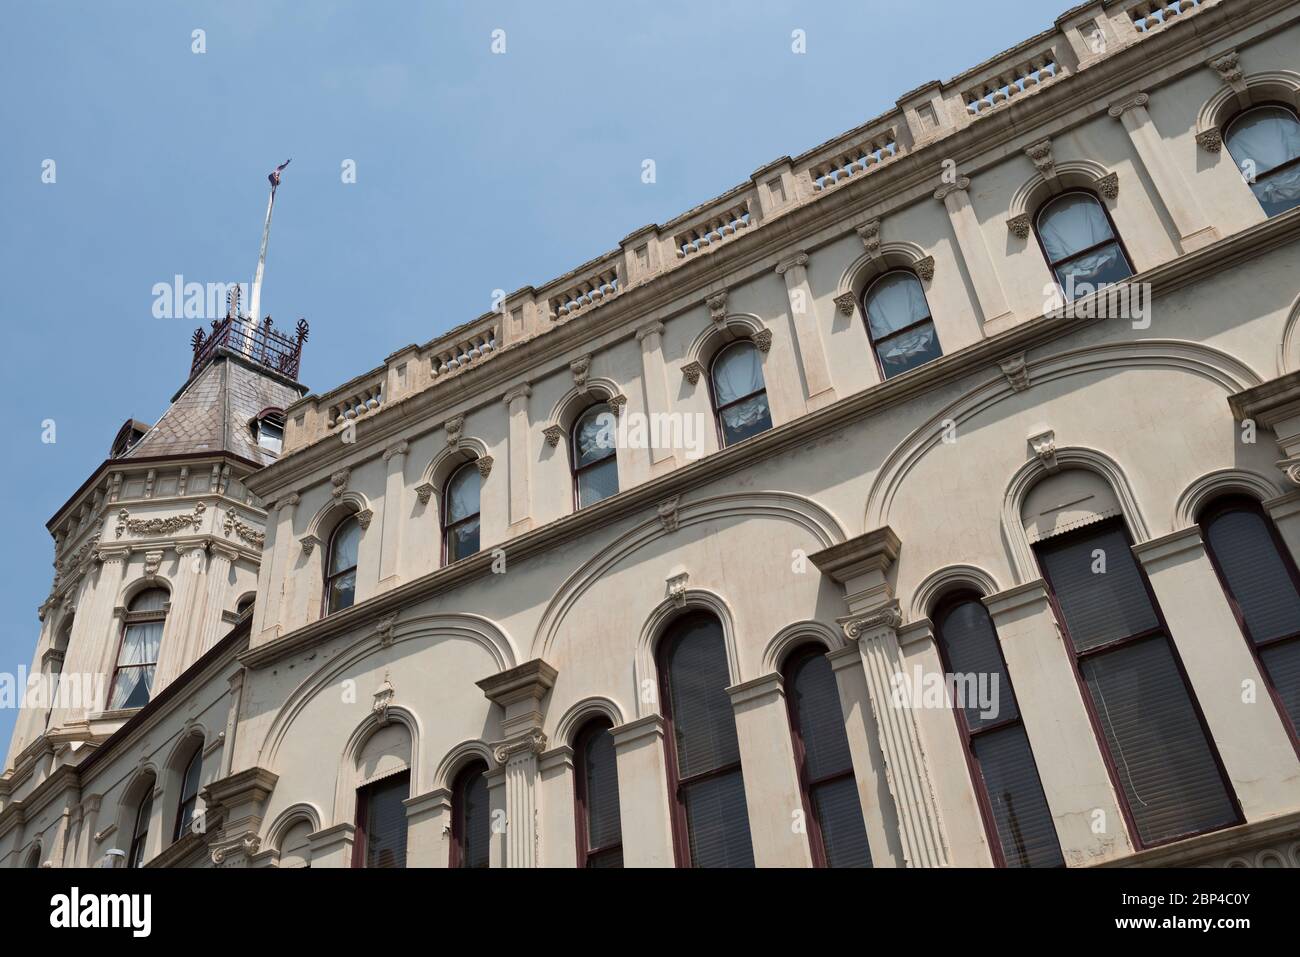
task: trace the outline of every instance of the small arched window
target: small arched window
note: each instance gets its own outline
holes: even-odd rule
[[[1255,656],[1279,708],[1290,727],[1293,741],[1300,740],[1300,576],[1284,547],[1280,543],[1271,520],[1254,500],[1234,497],[1215,503],[1200,519],[1207,548],[1240,627]]]
[[[489,851],[491,831],[491,821],[486,777],[487,767],[482,761],[474,761],[457,775],[453,786],[450,867],[455,868],[485,868],[489,866]]]
[[[1271,218],[1300,204],[1300,123],[1294,111],[1281,105],[1265,105],[1246,111],[1228,126],[1224,141],[1234,161],[1242,171],[1266,214]]]
[[[194,818],[200,784],[203,748],[201,743],[187,763],[183,776],[174,832],[172,838],[173,842],[186,835]]]
[[[623,864],[617,766],[613,736],[608,719],[598,718],[587,723],[575,739],[575,776],[576,828],[579,868],[621,868]]]
[[[1092,193],[1077,191],[1066,193],[1048,202],[1039,212],[1037,218],[1037,233],[1046,259],[1067,301],[1090,294],[1100,287],[1121,281],[1131,276],[1133,271],[1105,208]]]
[[[336,527],[332,535],[327,553],[325,599],[325,614],[329,614],[351,607],[355,600],[357,564],[361,533],[360,524],[355,516],[349,516]]]
[[[278,456],[282,451],[285,426],[284,414],[282,410],[274,408],[268,408],[260,413],[252,422],[252,431],[259,447],[274,455]]]
[[[574,477],[576,508],[585,507],[617,493],[619,489],[616,455],[615,417],[607,404],[602,403],[589,408],[578,417],[572,429],[572,469]]]
[[[304,819],[297,821],[286,830],[281,841],[278,867],[283,868],[311,868],[311,842],[312,826],[309,820]]]
[[[867,289],[863,299],[868,334],[883,378],[888,379],[939,357],[942,353],[923,288],[915,275],[908,271],[896,270],[877,278]]]
[[[722,446],[727,447],[771,428],[772,424],[759,352],[752,342],[740,341],[723,348],[713,360],[710,377],[715,411],[717,417]]]
[[[148,833],[152,811],[154,783],[151,779],[141,799],[134,819],[126,865],[130,868],[139,868],[144,865]]]
[[[1026,867],[1065,866],[1055,828],[1012,688],[992,619],[977,595],[966,593],[953,596],[934,615],[937,643],[950,689],[953,711],[966,748],[968,762],[995,861],[999,866]]]
[[[480,547],[480,493],[481,477],[476,463],[472,462],[458,468],[447,481],[444,496],[443,522],[444,563],[448,564],[477,553]]]
[[[141,592],[131,601],[125,618],[108,705],[109,711],[140,708],[148,703],[167,612],[168,594],[166,590],[154,588]]]
[[[785,665],[783,677],[799,779],[814,865],[820,867],[870,867],[871,858],[836,681],[823,647],[810,644],[792,653]]]
[[[754,860],[734,712],[727,689],[731,681],[722,627],[716,616],[694,612],[676,620],[661,642],[657,653],[671,793],[676,854],[679,865],[690,867],[753,867]]]

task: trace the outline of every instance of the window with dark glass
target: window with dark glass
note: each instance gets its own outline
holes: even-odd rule
[[[406,809],[403,802],[409,798],[409,770],[385,777],[360,789],[357,793],[357,832],[354,853],[354,864],[367,868],[402,868],[406,867],[407,827]]]
[[[202,764],[202,745],[195,750],[186,766],[182,780],[182,787],[172,841],[178,840],[188,832],[194,817],[199,789]]]
[[[665,742],[673,808],[674,835],[679,865],[691,867],[752,867],[754,861],[733,707],[726,689],[731,681],[721,623],[708,613],[692,613],[675,621],[657,649],[661,697],[666,727]]]
[[[582,508],[618,493],[618,474],[617,470],[615,418],[609,406],[604,403],[590,407],[580,415],[573,426],[571,448],[577,507]]]
[[[575,788],[577,839],[580,868],[619,868],[623,866],[618,780],[613,736],[610,723],[607,719],[595,719],[588,723],[575,739]]]
[[[968,760],[996,864],[1004,867],[1050,867],[1065,866],[1056,832],[993,624],[986,608],[974,594],[962,594],[951,597],[934,615],[937,641],[945,673],[959,678],[950,685],[954,690],[984,687],[988,689],[987,708],[976,700],[953,700],[953,711],[964,740]]]
[[[445,490],[443,514],[443,535],[445,562],[449,564],[480,551],[480,492],[481,476],[476,462],[472,462],[459,468],[448,480]]]
[[[108,704],[108,710],[135,709],[148,704],[165,621],[169,596],[165,589],[149,589],[139,594],[131,601],[126,614]]]
[[[1207,548],[1240,627],[1259,664],[1274,699],[1290,727],[1293,741],[1300,738],[1300,578],[1270,519],[1254,500],[1234,497],[1215,504],[1200,520]]]
[[[1142,571],[1131,551],[1128,536],[1120,523],[1112,520],[1039,543],[1034,549],[1053,595],[1091,717],[1100,734],[1110,770],[1141,848],[1237,824],[1241,820],[1235,799]]]
[[[487,768],[483,762],[476,760],[459,773],[453,786],[450,867],[455,868],[489,868],[489,853],[491,830],[491,820],[486,776]]]
[[[149,824],[152,813],[152,805],[154,785],[151,781],[143,795],[135,815],[127,859],[127,867],[132,868],[139,868],[144,865]]]
[[[1116,234],[1107,211],[1093,194],[1085,192],[1069,192],[1050,201],[1039,212],[1037,218],[1037,233],[1048,263],[1067,301],[1088,294],[1103,286],[1122,281],[1132,275],[1132,269]]]
[[[326,579],[326,606],[325,613],[330,614],[351,607],[355,601],[356,579],[361,528],[356,517],[349,517],[339,523],[332,536],[327,554]]]
[[[257,444],[263,449],[277,456],[282,452],[284,429],[284,421],[283,414],[274,410],[270,410],[261,414],[254,420],[253,427]]]
[[[795,651],[786,662],[783,676],[797,768],[814,865],[821,867],[871,867],[871,857],[834,674],[821,646],[811,645]]]
[[[864,310],[868,332],[883,378],[888,379],[939,357],[942,353],[923,288],[916,276],[909,272],[900,270],[888,273],[875,280],[868,288],[864,296]]]
[[[1268,216],[1272,217],[1300,205],[1300,121],[1293,110],[1280,105],[1265,105],[1248,110],[1230,124],[1224,137],[1225,145]]]
[[[723,446],[729,446],[771,428],[772,424],[759,352],[752,342],[740,341],[728,346],[720,351],[712,363],[711,376],[714,404]]]

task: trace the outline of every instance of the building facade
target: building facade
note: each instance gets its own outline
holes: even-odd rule
[[[11,866],[1106,866],[1300,866],[1300,246],[1300,4],[1286,0],[1096,1],[1070,9],[1048,30],[956,77],[908,92],[891,111],[802,155],[773,161],[721,197],[624,238],[617,249],[424,345],[410,345],[330,393],[308,394],[295,382],[303,335],[273,338],[238,312],[197,344],[193,376],[156,427],[128,423],[112,457],[52,520],[57,568],[32,672],[103,676],[105,688],[76,707],[24,711],[0,784],[0,861]]]

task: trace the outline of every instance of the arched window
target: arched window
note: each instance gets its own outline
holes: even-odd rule
[[[1037,215],[1037,234],[1046,259],[1067,301],[1090,294],[1100,287],[1121,281],[1131,276],[1133,271],[1105,208],[1092,193],[1076,191],[1063,194],[1044,205]]]
[[[1234,161],[1242,171],[1266,214],[1271,218],[1300,204],[1300,122],[1292,109],[1279,105],[1264,105],[1249,110],[1238,117],[1228,126],[1224,141]]]
[[[52,714],[58,704],[58,694],[65,651],[69,646],[73,622],[73,618],[69,617],[60,628],[50,655],[48,678],[48,688],[50,696],[44,719],[44,727],[48,730]]]
[[[572,469],[574,474],[576,507],[581,508],[592,504],[619,492],[615,440],[615,418],[609,406],[602,403],[591,407],[578,417],[572,429]]]
[[[30,851],[23,866],[27,869],[36,869],[40,868],[41,862],[41,848],[38,843]]]
[[[131,601],[125,617],[112,685],[109,696],[108,711],[141,708],[148,703],[166,615],[169,595],[166,590],[154,588],[141,592]]]
[[[457,775],[453,786],[450,867],[455,868],[485,868],[489,866],[489,853],[491,830],[491,821],[486,777],[487,767],[482,761],[474,761]]]
[[[172,840],[175,841],[186,835],[193,820],[200,784],[203,746],[199,744],[186,766],[182,780],[182,785],[177,814]]]
[[[991,617],[977,595],[964,593],[952,596],[934,614],[937,643],[952,698],[952,708],[965,745],[968,763],[995,861],[1001,867],[1064,867],[1059,842]]]
[[[443,525],[444,563],[448,564],[478,552],[480,547],[480,491],[481,477],[476,463],[472,462],[458,468],[448,479],[444,492]]]
[[[578,850],[578,866],[584,868],[619,868],[623,866],[618,780],[614,744],[610,722],[602,717],[587,723],[575,739],[575,775],[576,831]]]
[[[154,783],[151,779],[141,798],[134,820],[127,858],[127,867],[132,868],[140,868],[144,865],[150,820],[152,813],[152,807]]]
[[[863,301],[868,333],[883,378],[888,379],[939,357],[942,353],[923,289],[918,279],[911,272],[896,270],[879,277],[866,290]]]
[[[1117,793],[1139,850],[1241,823],[1241,812],[1144,573],[1131,552],[1131,542],[1120,520],[1107,520],[1049,538],[1033,546],[1055,603],[1057,616]]]
[[[1233,497],[1214,503],[1200,520],[1208,551],[1242,631],[1257,660],[1281,713],[1289,724],[1293,741],[1300,740],[1300,578],[1270,519],[1253,499]]]
[[[369,868],[404,868],[406,864],[408,825],[404,802],[410,797],[410,770],[389,775],[357,790],[357,829],[353,866]]]
[[[357,564],[361,530],[356,516],[350,516],[338,524],[332,535],[327,555],[325,598],[325,615],[351,607],[355,600]]]
[[[706,613],[692,613],[676,620],[661,642],[657,654],[672,804],[676,856],[680,867],[753,867],[754,861],[733,707],[727,691],[730,675],[722,628],[716,617]]]
[[[282,453],[285,420],[283,411],[277,408],[269,408],[264,410],[255,417],[251,424],[251,428],[258,446],[270,453],[277,456]]]
[[[283,868],[311,868],[311,840],[312,826],[310,820],[302,819],[292,824],[285,832],[280,844],[278,867]]]
[[[836,681],[823,647],[809,644],[791,653],[784,666],[783,677],[798,774],[814,867],[871,867],[871,858]]]
[[[729,446],[771,428],[772,424],[759,352],[752,342],[740,341],[723,348],[713,360],[710,376],[715,412],[718,422],[722,447]]]

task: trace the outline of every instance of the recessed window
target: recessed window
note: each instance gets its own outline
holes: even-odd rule
[[[361,531],[359,523],[355,516],[350,516],[339,523],[333,533],[327,553],[325,614],[329,614],[351,607],[355,600],[356,578]]]
[[[167,612],[168,594],[164,589],[149,589],[137,595],[131,602],[126,614],[108,705],[110,711],[139,708],[148,704]]]
[[[575,785],[577,840],[579,851],[579,866],[585,868],[621,868],[623,863],[617,765],[613,737],[609,720],[601,718],[589,722],[575,738]]]
[[[1085,192],[1071,192],[1056,198],[1043,207],[1037,218],[1037,232],[1047,261],[1067,301],[1090,294],[1099,288],[1129,278],[1132,274],[1132,269],[1118,240],[1108,213],[1095,196]]]
[[[274,455],[279,455],[282,451],[285,424],[283,414],[276,410],[269,410],[259,415],[253,422],[253,429],[258,446]]]
[[[480,495],[481,477],[476,463],[472,462],[455,471],[446,483],[443,507],[443,536],[445,563],[451,563],[478,552],[480,547]]]
[[[491,832],[486,775],[487,767],[483,762],[477,761],[464,768],[457,777],[452,790],[452,820],[450,862],[451,868],[487,868],[489,864],[489,852]]]
[[[864,309],[869,337],[883,378],[887,379],[940,357],[942,353],[923,288],[914,273],[899,270],[885,274],[871,283],[864,296]]]
[[[144,863],[152,808],[154,781],[150,779],[142,797],[133,822],[133,826],[127,859],[127,866],[134,869],[142,867]]]
[[[676,620],[660,644],[657,657],[666,730],[665,741],[670,779],[675,845],[679,865],[689,867],[753,867],[754,860],[733,706],[726,689],[731,682],[722,628],[717,618],[707,613],[693,613]]]
[[[202,745],[196,748],[185,769],[182,781],[182,787],[172,841],[178,840],[188,832],[194,818],[199,790],[202,765]]]
[[[1281,105],[1267,105],[1248,110],[1230,124],[1224,138],[1227,148],[1267,215],[1272,217],[1300,205],[1300,124],[1294,111]]]
[[[406,864],[408,825],[404,802],[410,797],[409,770],[385,777],[358,790],[358,832],[353,864],[369,868],[404,868]]]
[[[988,695],[984,701],[965,699],[953,701],[953,711],[966,748],[968,762],[996,864],[1004,867],[1054,867],[1065,866],[1055,829],[991,617],[979,598],[972,594],[955,595],[934,615],[937,643],[946,674],[957,676],[952,687],[964,693],[987,678]]]
[[[571,447],[576,500],[578,509],[593,504],[618,492],[618,478],[615,442],[615,417],[608,405],[602,403],[591,407],[579,416],[573,427]]]
[[[719,352],[712,364],[711,379],[715,409],[723,447],[729,446],[771,428],[772,424],[759,352],[752,342],[740,341],[728,346]]]
[[[1207,548],[1241,629],[1261,669],[1281,713],[1289,724],[1293,740],[1300,740],[1300,578],[1287,552],[1279,541],[1271,520],[1254,500],[1235,498],[1218,503],[1200,520]]]
[[[814,865],[821,867],[871,867],[871,858],[836,681],[823,647],[813,644],[793,652],[786,663],[783,678],[801,791]]]

